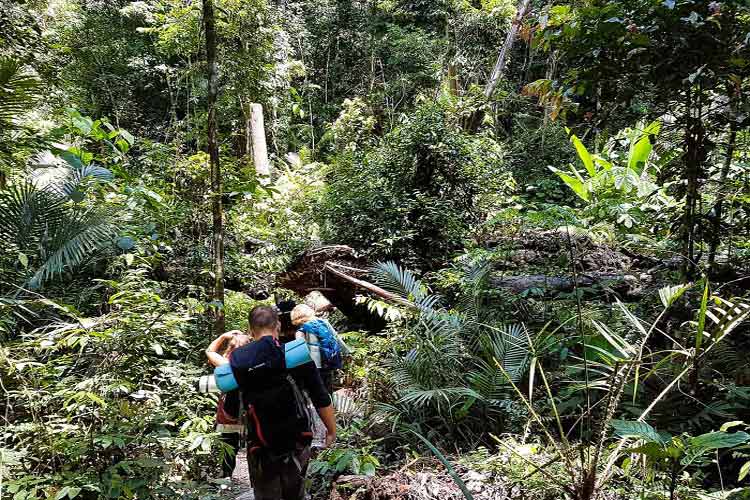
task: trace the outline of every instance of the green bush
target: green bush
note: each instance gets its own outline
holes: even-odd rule
[[[500,146],[490,138],[468,134],[459,126],[457,118],[451,111],[452,102],[447,96],[435,101],[423,99],[413,115],[405,116],[396,128],[385,136],[378,145],[364,150],[344,151],[332,159],[328,187],[321,204],[322,235],[324,240],[351,245],[364,250],[373,258],[394,258],[420,268],[435,267],[460,248],[472,225],[482,218],[477,202],[484,193],[497,191],[505,175],[502,169],[502,152]]]
[[[108,297],[106,314],[95,317],[79,317],[72,308],[46,300],[46,304],[57,316],[17,341],[6,344],[0,351],[0,369],[6,420],[0,438],[0,455],[11,458],[3,466],[3,485],[19,499],[54,498],[173,498],[203,475],[211,452],[216,457],[222,449],[213,430],[214,397],[195,392],[195,381],[202,372],[202,352],[206,337],[196,331],[188,305],[164,298],[160,285],[145,278],[146,269],[130,270],[120,281],[99,282]]]

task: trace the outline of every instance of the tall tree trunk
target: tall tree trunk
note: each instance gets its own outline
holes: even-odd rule
[[[721,239],[721,227],[723,215],[723,207],[726,196],[726,192],[724,186],[727,180],[735,151],[738,124],[737,117],[733,113],[727,145],[726,156],[721,170],[718,188],[717,200],[714,209],[714,215],[712,219],[711,236],[709,247],[708,261],[707,265],[709,270],[713,268],[715,264],[716,255]]]
[[[458,96],[458,87],[459,89],[457,66],[453,63],[449,63],[447,69],[447,81],[449,93],[454,96]]]
[[[506,36],[505,42],[501,48],[499,53],[491,75],[483,91],[485,97],[489,99],[493,95],[504,75],[507,62],[507,58],[515,43],[521,23],[529,10],[530,0],[520,0],[517,9],[516,15]],[[476,111],[468,118],[465,128],[470,131],[476,131],[484,118],[484,111]]]
[[[248,162],[252,160],[252,155],[253,151],[252,146],[252,138],[251,115],[250,104],[242,104],[243,113],[243,117],[245,121],[245,126],[244,137],[245,141],[244,148],[244,153],[245,157]]]
[[[250,123],[252,142],[252,148],[253,160],[257,174],[262,182],[270,176],[270,164],[268,156],[262,104],[254,103],[250,105]]]
[[[203,0],[203,19],[206,43],[208,89],[207,94],[208,116],[207,124],[208,134],[207,140],[210,163],[210,171],[212,194],[213,236],[214,271],[215,278],[214,282],[213,299],[217,306],[214,310],[214,331],[217,336],[223,333],[225,329],[224,300],[224,261],[222,191],[216,112],[216,103],[218,92],[218,71],[216,58],[217,44],[215,25],[213,0]]]

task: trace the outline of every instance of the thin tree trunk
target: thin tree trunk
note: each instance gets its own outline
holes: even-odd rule
[[[250,122],[252,141],[253,160],[257,174],[261,179],[270,177],[270,162],[268,156],[262,104],[254,103],[250,105]]]
[[[214,273],[215,274],[213,300],[218,305],[214,309],[214,331],[217,336],[225,331],[224,299],[223,222],[221,172],[220,170],[218,138],[216,112],[216,103],[218,92],[218,71],[216,58],[217,46],[213,0],[203,0],[203,18],[206,41],[206,48],[208,87],[207,97],[208,109],[207,137],[210,162],[210,171],[212,194],[213,233]]]
[[[243,116],[245,120],[245,155],[248,162],[252,159],[253,150],[252,145],[252,136],[251,117],[250,104],[243,104]]]
[[[699,190],[699,182],[705,147],[705,132],[700,114],[696,117],[691,116],[691,109],[694,101],[696,108],[700,110],[702,104],[700,98],[692,99],[692,91],[688,90],[688,114],[685,135],[685,144],[686,148],[685,157],[685,172],[686,188],[685,203],[681,230],[683,266],[682,273],[686,280],[690,278],[694,272],[696,267],[695,254],[696,212],[700,195]]]
[[[711,236],[707,265],[709,269],[714,267],[717,250],[721,240],[721,228],[723,213],[723,206],[726,196],[726,192],[724,188],[731,166],[736,146],[737,126],[737,121],[733,120],[730,125],[730,134],[728,140],[725,160],[720,175],[717,199],[714,209],[714,216],[712,221]]]
[[[518,6],[516,15],[506,36],[505,42],[501,48],[499,53],[491,75],[484,89],[484,96],[489,99],[493,95],[504,75],[508,55],[512,49],[516,39],[522,21],[529,9],[530,0],[520,0]],[[471,132],[475,132],[479,127],[484,117],[484,112],[478,109],[468,117],[465,123],[465,128]]]
[[[504,74],[507,62],[507,55],[512,49],[516,39],[520,25],[529,8],[530,0],[520,0],[516,16],[513,21],[510,29],[507,34],[505,42],[499,54],[491,76],[484,90],[484,94],[488,99],[493,95]]]

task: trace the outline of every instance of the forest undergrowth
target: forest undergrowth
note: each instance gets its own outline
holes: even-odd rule
[[[245,328],[252,306],[305,300],[316,291],[335,307],[328,316],[352,350],[337,380],[338,441],[315,453],[307,474],[312,499],[709,500],[750,498],[750,337],[750,198],[748,73],[750,69],[750,8],[741,0],[560,0],[386,0],[3,0],[0,17],[0,499],[224,499],[232,489],[218,476],[227,448],[215,430],[216,395],[198,393],[195,381],[209,372],[203,351],[218,332]]]

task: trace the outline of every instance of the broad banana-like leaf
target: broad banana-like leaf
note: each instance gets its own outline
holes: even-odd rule
[[[590,192],[587,185],[579,175],[575,177],[560,170],[553,167],[549,167],[552,171],[560,177],[580,198],[587,202],[590,201]],[[573,172],[577,174],[577,170]]]
[[[587,171],[591,177],[595,177],[597,173],[596,169],[594,165],[594,160],[592,156],[577,136],[573,135],[570,138],[571,143],[573,144],[577,152],[579,157],[583,163]]]
[[[643,170],[653,149],[653,145],[654,137],[659,133],[661,125],[659,121],[654,121],[641,131],[635,131],[634,137],[631,139],[628,163],[628,168],[636,173],[640,174]],[[636,134],[641,135],[636,140]]]

